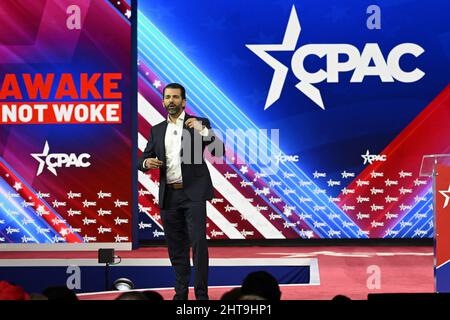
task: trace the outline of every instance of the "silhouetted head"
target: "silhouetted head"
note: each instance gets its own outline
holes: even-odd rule
[[[281,292],[277,281],[271,274],[265,271],[258,271],[250,273],[244,280],[241,289],[241,295],[256,295],[268,300],[280,300],[281,296]]]
[[[337,295],[331,299],[333,300],[331,301],[342,302],[350,301],[352,300],[348,297],[344,295]]]
[[[239,299],[241,296],[241,289],[240,287],[236,287],[227,292],[223,294],[220,300],[239,300]]]
[[[159,293],[155,291],[149,290],[147,291],[143,291],[142,294],[144,294],[148,300],[153,301],[164,301],[164,300],[163,296]]]
[[[130,291],[128,292],[124,292],[114,299],[117,300],[148,300],[146,296],[146,295],[141,292],[135,291]]]
[[[78,300],[77,296],[76,295],[73,291],[69,289],[65,286],[51,286],[53,287],[49,287],[43,291],[43,295],[47,297],[49,301],[50,300],[58,300],[73,301]]]
[[[248,294],[246,295],[240,295],[242,296],[238,299],[241,300],[268,300],[258,295],[252,294]]]

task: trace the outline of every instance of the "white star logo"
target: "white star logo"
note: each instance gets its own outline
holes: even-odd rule
[[[49,153],[49,148],[48,141],[46,141],[42,153],[35,153],[30,155],[39,162],[39,165],[38,170],[36,176],[39,176],[42,172],[44,168],[45,164],[45,160]],[[51,172],[56,176],[57,176],[57,173],[54,167],[47,166],[47,169]],[[42,157],[45,159],[44,160],[40,158]]]
[[[294,6],[293,5],[290,15],[288,23],[283,40],[282,44],[259,44],[247,45],[245,46],[254,53],[271,67],[274,69],[274,73],[265,105],[265,110],[278,100],[281,94],[286,77],[288,73],[288,68],[269,54],[266,51],[294,51],[301,31],[300,23]],[[297,88],[320,107],[320,108],[325,109],[320,92],[320,91],[311,84],[301,80],[296,86]]]
[[[371,161],[369,157],[371,156],[369,152],[369,149],[368,151],[367,149],[366,154],[360,156],[364,159],[364,164],[363,162],[364,166],[368,161],[371,165]]]
[[[157,230],[154,230],[153,235],[155,238],[158,238],[160,234],[159,233]]]
[[[240,171],[244,174],[246,174],[248,171],[248,167],[246,166],[242,166],[240,169]]]
[[[139,229],[145,229],[146,227],[146,226],[142,220],[139,224]]]
[[[159,88],[161,86],[161,82],[159,80],[155,80],[153,83],[153,85],[155,88]]]
[[[448,206],[450,198],[450,183],[448,189],[449,190],[443,190],[439,191],[440,194],[445,197],[445,201],[443,207],[444,208],[446,208]]]
[[[124,14],[129,20],[131,16],[131,10],[127,9],[125,13]]]
[[[138,204],[138,209],[139,213],[142,213],[143,212],[148,214],[148,210],[149,212],[151,208],[144,207],[142,204]]]
[[[16,191],[20,191],[18,190],[22,189],[22,183],[18,182],[16,182],[13,187]]]

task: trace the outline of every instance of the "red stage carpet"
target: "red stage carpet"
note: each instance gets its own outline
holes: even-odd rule
[[[339,294],[343,294],[353,299],[367,299],[368,293],[424,293],[433,292],[434,288],[433,263],[433,247],[414,247],[401,246],[376,247],[341,246],[337,247],[210,247],[210,258],[318,258],[318,277],[321,284],[311,285],[287,285],[281,287],[282,299],[287,300],[316,299],[330,299]],[[79,259],[84,258],[97,259],[97,252],[0,252],[0,259]],[[144,259],[167,258],[167,252],[165,247],[154,247],[125,252],[116,252],[123,260],[130,259]],[[117,291],[107,293],[80,294],[79,299],[114,299],[117,295]],[[210,299],[217,300],[232,287],[210,287]],[[380,288],[372,288],[373,282],[370,278],[374,270],[380,270]],[[155,289],[163,295],[165,299],[171,299],[174,293],[172,288]],[[190,299],[194,298],[193,292],[191,288]]]

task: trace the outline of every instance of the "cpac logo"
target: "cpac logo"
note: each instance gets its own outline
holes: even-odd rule
[[[266,196],[271,193],[270,192],[269,188],[265,187],[261,189],[256,188],[255,191],[255,195],[261,195],[261,194]]]
[[[329,230],[328,232],[328,236],[332,237],[335,236],[339,236],[341,235],[341,231],[335,230]]]
[[[39,165],[36,176],[39,176],[42,172],[46,164],[48,170],[56,176],[57,176],[56,168],[69,167],[75,167],[79,168],[81,167],[85,168],[90,166],[92,164],[86,160],[90,158],[90,154],[83,153],[78,156],[73,153],[69,154],[61,153],[49,153],[49,145],[46,140],[42,153],[35,153],[30,155],[39,162]]]
[[[367,153],[360,156],[364,159],[364,165],[367,163],[371,164],[375,161],[379,161],[383,162],[387,160],[386,155],[372,155],[368,152],[370,151],[368,150],[365,152]]]
[[[335,213],[332,213],[328,215],[328,218],[331,220],[335,220],[333,219],[339,218],[339,215]]]
[[[325,222],[314,221],[313,224],[314,227],[317,228],[322,228],[327,226]]]
[[[290,227],[296,228],[295,227],[298,225],[294,222],[289,222],[285,221],[283,225],[284,227],[284,229],[286,229]]]
[[[112,232],[112,229],[110,228],[106,228],[102,226],[101,226],[97,228],[99,234],[110,233]]]
[[[297,155],[281,155],[281,154],[275,157],[276,161],[277,164],[281,162],[281,163],[290,162],[298,162],[299,160],[299,156]]]
[[[224,206],[225,212],[236,211],[238,210],[234,207],[229,205],[227,205],[225,207]]]
[[[274,197],[273,196],[269,198],[269,202],[272,203],[279,203],[283,200],[280,199],[282,198]]]
[[[242,180],[240,183],[241,187],[244,187],[242,188],[249,186],[253,186],[253,182],[247,181]]]
[[[357,235],[360,236],[364,236],[362,235],[367,236],[371,235],[370,234],[370,231],[368,231],[358,230]]]
[[[255,175],[254,182],[257,178],[258,179],[264,178],[268,176],[268,174],[266,173],[261,172],[261,173],[256,172]]]
[[[368,181],[358,179],[356,182],[358,187],[360,187],[364,185],[368,185],[371,183]]]
[[[255,207],[258,212],[265,211],[269,210],[268,209],[268,207],[266,206],[262,206],[258,205]]]
[[[282,216],[277,214],[271,213],[269,216],[270,221],[271,220],[280,219],[282,218]]]
[[[344,229],[345,228],[349,228],[354,226],[354,225],[352,222],[348,222],[344,221],[342,225]]]
[[[361,83],[366,76],[378,76],[382,82],[392,82],[396,81],[407,83],[417,82],[426,74],[421,70],[417,68],[411,71],[404,71],[400,65],[400,59],[408,54],[418,58],[425,50],[417,44],[405,43],[395,46],[389,53],[386,61],[377,43],[367,43],[361,52],[354,46],[350,44],[306,44],[296,49],[297,43],[301,30],[300,24],[294,5],[291,11],[282,44],[260,44],[246,45],[252,52],[274,69],[274,73],[264,109],[268,108],[279,99],[288,73],[288,68],[269,54],[266,51],[294,51],[291,62],[292,71],[299,81],[295,87],[321,108],[325,109],[320,91],[313,84],[325,81],[329,83],[339,83],[339,73],[353,71],[350,83]],[[309,56],[315,56],[321,58],[326,58],[326,70],[321,69],[312,73],[305,69],[304,60]],[[340,59],[341,55],[346,55],[348,59]]]
[[[398,218],[398,214],[393,214],[389,212],[385,214],[386,219],[389,220],[393,219],[394,218]]]
[[[67,210],[68,216],[81,215],[81,211],[80,210],[76,210],[70,209],[68,211]]]
[[[341,190],[344,195],[350,194],[354,194],[356,192],[354,191],[356,190],[352,189],[345,188]]]
[[[345,205],[342,206],[342,210],[344,211],[355,210],[355,206],[349,206],[345,204]]]
[[[211,201],[212,204],[221,203],[225,202],[224,201],[224,199],[222,198],[213,198]]]
[[[281,181],[275,181],[271,180],[269,183],[269,186],[272,187],[281,186]]]
[[[337,197],[333,197],[331,196],[328,198],[329,202],[340,202],[341,200],[341,198]]]
[[[97,241],[97,238],[95,237],[93,237],[86,235],[83,237],[84,242],[89,243],[87,242],[95,241],[93,242]]]
[[[113,221],[115,221],[115,225],[120,225],[124,223],[128,223],[128,219],[121,219],[118,217]]]
[[[302,213],[300,214],[299,215],[299,219],[301,220],[312,219],[312,215],[310,214]]]
[[[331,213],[328,215],[328,219],[333,220],[339,218],[339,215],[336,213]]]
[[[215,237],[224,235],[224,232],[220,231],[216,231],[214,228],[211,232],[211,237]]]
[[[312,230],[307,230],[301,229],[299,233],[299,235],[303,238],[307,237],[309,239],[313,237],[314,235]]]
[[[314,189],[313,193],[317,195],[320,194],[326,194],[326,190],[324,189],[323,189],[318,188]]]
[[[339,181],[333,180],[331,179],[327,181],[328,186],[330,187],[337,186],[341,185],[341,182]]]
[[[369,202],[370,200],[370,198],[368,197],[363,197],[359,195],[357,199],[357,203]]]
[[[245,237],[248,236],[252,236],[254,235],[254,231],[246,231],[244,228],[241,232],[240,230],[241,235]]]
[[[310,186],[312,185],[312,181],[308,181],[300,180],[299,182],[299,186],[303,187],[306,186]]]
[[[237,174],[235,172],[234,174],[232,173],[226,172],[224,175],[226,179],[237,178]]]

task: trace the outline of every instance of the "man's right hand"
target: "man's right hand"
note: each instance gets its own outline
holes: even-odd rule
[[[146,160],[145,158],[144,164],[145,168],[149,169],[153,169],[160,168],[162,165],[164,163],[156,158],[147,158]]]

